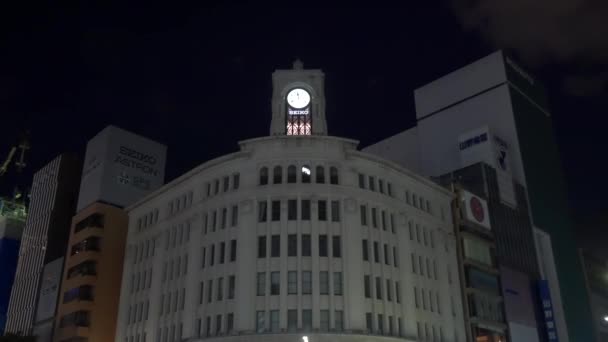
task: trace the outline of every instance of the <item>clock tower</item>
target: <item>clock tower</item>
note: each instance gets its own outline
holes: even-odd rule
[[[273,74],[272,116],[270,134],[275,135],[327,135],[327,127],[325,115],[324,74],[320,69],[304,69],[301,60],[296,60],[293,64],[293,69],[281,70],[276,70]]]

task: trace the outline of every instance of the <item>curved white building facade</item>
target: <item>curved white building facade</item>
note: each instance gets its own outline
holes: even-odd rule
[[[240,142],[240,151],[205,163],[163,187],[129,209],[130,219],[117,328],[117,342],[238,341],[464,341],[464,331],[452,219],[450,209],[452,194],[428,180],[390,162],[358,151],[356,141],[322,135],[326,129],[321,71],[296,69],[274,72],[274,83],[272,136]],[[296,102],[298,118],[289,117],[287,95],[294,85],[311,93],[310,106]]]

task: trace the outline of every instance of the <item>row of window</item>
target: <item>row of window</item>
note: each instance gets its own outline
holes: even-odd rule
[[[319,200],[316,202],[317,206],[317,221],[327,221],[331,215],[331,222],[340,222],[341,218],[341,208],[339,199],[330,201],[324,200]],[[287,202],[287,221],[304,220],[311,220],[311,200],[300,200],[300,206],[298,206],[298,199],[289,199]],[[282,220],[281,200],[272,200],[270,203],[270,221],[278,222]],[[266,222],[269,220],[268,211],[268,201],[258,201],[258,222]],[[328,202],[330,206],[328,209]]]
[[[238,205],[234,205],[230,207],[230,222],[228,222],[228,207],[222,208],[203,215],[203,234],[207,234],[209,231],[214,232],[218,229],[225,229],[229,224],[232,228],[238,225]]]
[[[395,327],[395,320],[394,316],[386,316],[386,323],[385,320],[385,314],[377,314],[377,319],[374,323],[373,314],[369,312],[365,314],[366,322],[366,330],[370,333],[381,335],[397,336],[404,337],[403,322],[401,317],[397,317],[397,323]]]
[[[184,310],[185,304],[185,298],[186,294],[185,292],[185,288],[181,288],[181,290],[169,291],[165,294],[161,294],[159,310],[159,315],[167,314],[172,312],[176,312],[179,310]]]
[[[168,261],[165,261],[163,265],[162,282],[169,280],[177,279],[181,276],[186,276],[188,269],[188,253],[183,256],[178,256],[172,260]]]
[[[129,336],[130,337],[125,337],[125,342],[146,342],[146,334],[144,331],[142,334],[138,334]],[[73,341],[75,342],[86,342],[89,340],[84,340],[82,341]],[[64,342],[69,342],[67,341],[61,341]],[[73,342],[72,341],[68,341],[71,342]]]
[[[401,303],[401,289],[399,281],[394,281],[387,279],[383,282],[382,277],[375,277],[374,287],[375,291],[375,296],[377,300],[381,300],[385,299],[388,301],[393,301],[393,297],[397,303]],[[372,277],[369,275],[364,275],[364,294],[365,298],[372,298]],[[393,294],[393,289],[394,291],[394,297]],[[384,288],[384,284],[386,285]]]
[[[415,253],[411,253],[411,259],[412,273],[422,275],[420,276],[425,276],[425,264],[426,266],[426,275],[429,279],[433,279],[438,280],[437,271],[437,265],[435,259],[431,259],[427,257],[420,256],[419,254],[417,258]]]
[[[358,180],[359,188],[364,189],[368,189],[371,191],[376,191],[376,189],[381,193],[385,194],[389,196],[393,197],[393,188],[391,183],[387,181],[386,182],[382,179],[378,178],[376,182],[375,176],[367,176],[367,177],[363,174],[359,173]]]
[[[227,277],[228,280],[226,285],[224,282],[224,277],[220,277],[215,280],[215,291],[214,288],[214,279],[208,279],[206,287],[204,281],[200,281],[199,298],[199,304],[203,304],[206,298],[206,302],[209,303],[213,302],[214,295],[215,293],[215,300],[219,302],[220,301],[224,300],[225,286],[227,285],[227,299],[231,300],[235,298],[235,293],[236,279],[234,275],[230,275],[232,276]]]
[[[69,279],[79,276],[93,276],[97,274],[97,261],[88,260],[80,263],[72,267],[68,270],[67,277]]]
[[[131,278],[130,287],[130,293],[134,293],[147,288],[149,289],[151,287],[152,275],[152,269],[142,271],[135,274],[132,274]]]
[[[214,266],[216,259],[216,244],[212,244],[208,247],[203,247],[202,252],[201,268],[209,267]],[[217,259],[219,264],[224,264],[226,257],[227,253],[226,242],[222,242],[218,244],[217,253]],[[228,262],[235,262],[237,255],[237,240],[233,239],[234,240],[230,240],[230,248],[228,256]]]
[[[423,288],[418,289],[418,287],[414,286],[414,291],[415,307],[418,309],[429,310],[434,313],[441,314],[440,296],[438,292],[434,292],[430,289],[426,290]]]
[[[312,241],[310,234],[287,234],[287,257],[294,257],[300,256],[304,257],[310,257],[312,253]],[[330,237],[327,235],[319,235],[316,246],[318,251],[319,257],[329,257],[329,241]],[[282,257],[281,248],[281,235],[277,234],[270,236],[270,257]],[[331,256],[335,258],[342,258],[341,237],[335,235],[331,237]],[[266,258],[268,254],[268,241],[267,236],[258,236],[258,244],[257,252],[258,258]],[[300,243],[297,242],[299,237]]]
[[[221,336],[225,334],[229,334],[233,332],[234,328],[234,313],[227,313],[225,316],[225,326],[222,325],[222,319],[223,315],[219,314],[215,316],[215,329],[213,329],[212,322],[212,316],[207,316],[206,319],[205,325],[203,328],[202,321],[200,318],[197,321],[196,326],[196,330],[199,336],[203,336],[207,337],[212,336]],[[168,340],[166,337],[166,330],[163,334],[162,339],[157,338],[157,342],[176,342],[180,339],[172,340],[170,336]]]
[[[309,309],[304,309],[300,311],[295,309],[287,309],[287,332],[307,332],[312,331],[313,310]],[[276,333],[281,331],[281,319],[279,310],[261,311],[256,311],[256,332],[259,333],[271,332]],[[320,324],[319,329],[322,332],[340,332],[344,330],[344,312],[341,310],[333,310],[333,320],[331,316],[332,311],[323,309],[319,313]],[[300,312],[300,317],[297,316]]]
[[[127,316],[127,325],[144,321],[148,321],[149,311],[149,299],[144,302],[140,302],[128,307]]]
[[[63,296],[63,303],[68,303],[76,300],[79,301],[92,301],[94,296],[93,295],[93,287],[90,285],[81,285],[81,286],[73,288],[65,292]]]
[[[137,264],[137,263],[141,262],[149,257],[154,257],[155,253],[156,245],[156,239],[152,238],[134,245],[133,264]]]
[[[72,256],[83,252],[92,251],[99,251],[100,249],[101,242],[101,238],[96,236],[91,236],[87,238],[86,238],[79,242],[73,245],[71,249],[71,254]]]
[[[99,213],[93,213],[80,221],[75,225],[74,229],[74,233],[76,233],[86,228],[102,228],[104,227],[105,219],[104,215]]]
[[[371,245],[365,238],[362,242],[362,257],[364,261],[370,261],[370,247],[373,246],[373,258],[375,263],[381,263],[380,243],[375,241]],[[391,248],[388,244],[384,244],[383,249],[384,263],[390,266],[392,261],[393,266],[399,268],[398,258],[398,252],[396,247],[392,247],[392,258],[390,257]]]
[[[418,196],[417,194],[412,192],[411,194],[407,189],[405,192],[405,198],[406,204],[410,205],[421,210],[426,212],[432,215],[433,213],[431,208],[431,204],[429,200],[425,200],[422,196]]]
[[[427,247],[435,248],[435,234],[434,230],[423,227],[421,228],[418,223],[414,224],[411,220],[408,223],[409,235],[410,241],[415,241]]]
[[[165,230],[165,250],[172,248],[178,247],[185,243],[189,242],[190,238],[191,223],[188,220],[187,222],[178,224],[179,225],[174,226],[170,229]]]
[[[206,197],[210,197],[213,196],[218,195],[221,191],[225,193],[231,190],[235,190],[239,189],[240,185],[240,173],[236,173],[231,176],[223,176],[220,180],[220,178],[216,179],[205,184],[205,189]]]
[[[256,296],[264,296],[268,293],[271,295],[280,295],[281,291],[281,276],[280,272],[277,271],[268,273],[264,272],[258,272],[256,280]],[[312,294],[313,288],[311,271],[302,271],[300,275],[301,279],[301,286],[298,280],[298,271],[287,271],[287,295],[294,295],[302,294],[303,295]],[[326,271],[319,271],[319,295],[334,295],[339,296],[343,295],[343,280],[341,272],[333,272],[332,276],[330,281],[330,272]],[[267,284],[268,276],[270,277],[270,291],[268,292]]]
[[[159,215],[158,209],[155,209],[143,215],[137,219],[137,220],[136,228],[139,233],[142,230],[152,226],[158,222]]]
[[[431,329],[429,329],[429,324],[425,323],[417,322],[417,331],[418,341],[433,342],[444,342],[445,340],[442,326],[438,327],[432,324],[430,325]],[[458,337],[455,331],[454,337],[454,341],[458,341]]]
[[[168,205],[168,211],[169,215],[173,215],[191,206],[193,202],[193,193],[194,192],[190,191],[189,192],[178,197],[170,201]]]
[[[386,210],[381,210],[375,207],[371,207],[368,211],[368,205],[360,205],[360,220],[362,226],[368,226],[369,222],[368,217],[371,217],[371,227],[378,229],[379,227],[379,223],[381,223],[382,230],[387,231],[390,225],[391,233],[396,233],[395,218],[394,214],[392,213],[387,214]]]
[[[289,165],[286,170],[287,173],[285,178],[282,166],[273,166],[272,173],[272,184],[282,184],[284,178],[286,179],[286,183],[297,183],[299,179],[300,183],[311,183],[313,178],[317,184],[326,184],[326,176],[325,167],[319,165],[314,168],[314,176],[313,173],[313,168],[307,165],[301,166],[299,174],[297,171],[297,167],[294,165]],[[262,167],[259,172],[259,185],[267,185],[270,183],[269,168],[267,167]],[[339,185],[339,173],[337,167],[329,167],[329,184],[335,185]],[[298,174],[301,176],[298,178]]]
[[[72,326],[83,327],[88,327],[90,324],[90,311],[80,310],[69,313],[65,315],[60,318],[60,328],[64,328]]]

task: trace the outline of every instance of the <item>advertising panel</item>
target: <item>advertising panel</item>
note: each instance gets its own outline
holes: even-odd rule
[[[461,194],[462,207],[464,212],[462,213],[464,218],[469,221],[475,223],[488,229],[491,229],[491,226],[488,208],[487,201],[467,191],[462,191]]]
[[[39,297],[36,314],[36,322],[40,322],[54,317],[56,309],[60,287],[64,262],[64,258],[62,257],[51,262],[44,266],[43,273],[41,281]]]
[[[544,280],[539,280],[537,284],[542,307],[542,315],[544,319],[544,323],[546,334],[548,341],[552,342],[556,342],[559,340],[558,337],[557,330],[553,308],[548,281]]]

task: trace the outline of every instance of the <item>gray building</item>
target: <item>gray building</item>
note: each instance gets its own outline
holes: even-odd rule
[[[61,154],[34,174],[31,195],[30,206],[21,241],[15,279],[11,293],[5,331],[12,333],[31,334],[36,312],[39,290],[39,286],[43,273],[44,265],[65,255],[71,222],[71,218],[74,214],[81,170],[81,162],[76,156],[69,154]]]

